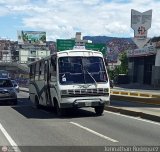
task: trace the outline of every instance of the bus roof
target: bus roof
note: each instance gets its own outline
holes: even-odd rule
[[[47,60],[51,58],[51,57],[55,55],[59,57],[68,56],[96,56],[103,57],[103,54],[101,52],[92,50],[80,49],[75,49],[71,50],[66,50],[58,52],[57,52],[46,57],[36,61],[29,63],[28,66],[29,66],[38,62]]]

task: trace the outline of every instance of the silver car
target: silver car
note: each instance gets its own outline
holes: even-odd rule
[[[18,93],[19,93],[19,87],[18,83],[14,80],[11,80],[12,83],[14,88],[15,88]]]
[[[0,102],[2,102],[2,101],[6,103],[11,102],[15,105],[17,104],[17,94],[15,89],[10,79],[6,78],[0,78]]]

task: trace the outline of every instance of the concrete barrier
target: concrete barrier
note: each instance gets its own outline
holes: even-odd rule
[[[122,95],[136,97],[146,97],[155,98],[159,98],[160,100],[160,94],[155,93],[157,94],[147,92],[143,92],[133,91],[126,91],[116,90],[112,90],[110,91],[111,95]]]
[[[111,90],[111,91],[111,100],[127,101],[136,102],[138,102],[148,104],[160,105],[160,95],[158,94],[152,94],[148,92],[144,92],[130,91],[113,90]]]

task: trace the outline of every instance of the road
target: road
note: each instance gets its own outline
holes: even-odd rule
[[[47,151],[46,148],[50,151],[61,151],[65,151],[83,151],[105,151],[105,146],[146,146],[160,146],[160,123],[158,123],[141,119],[114,113],[105,111],[103,116],[96,116],[94,112],[91,108],[85,109],[79,109],[75,111],[71,111],[64,117],[59,118],[53,113],[51,109],[41,108],[43,109],[37,109],[33,108],[31,103],[28,99],[28,94],[24,92],[20,92],[18,95],[19,100],[17,106],[9,106],[11,105],[0,106],[0,146],[9,145],[16,146],[18,145],[20,151]],[[69,146],[92,146],[90,147],[67,147]],[[45,146],[43,147],[27,147],[29,146]],[[50,146],[61,146],[59,147],[48,147]],[[89,148],[89,150],[85,149]],[[103,147],[96,147],[101,146]]]

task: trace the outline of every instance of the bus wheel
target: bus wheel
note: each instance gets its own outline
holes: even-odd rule
[[[40,108],[39,101],[38,97],[36,96],[35,95],[35,100],[34,105],[36,109],[39,109]]]
[[[55,103],[55,112],[58,117],[65,115],[64,114],[64,109],[60,108],[57,101]]]
[[[96,115],[101,116],[103,114],[104,110],[104,106],[99,106],[95,107],[95,109]]]

